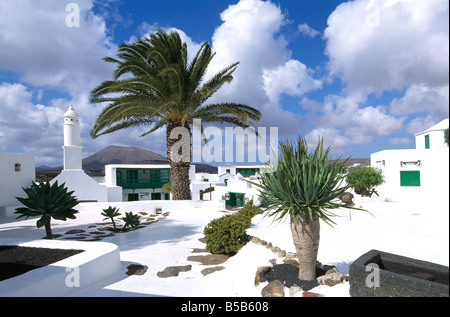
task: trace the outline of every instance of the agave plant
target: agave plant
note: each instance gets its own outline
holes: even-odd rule
[[[306,280],[312,280],[316,278],[316,265],[320,236],[320,220],[330,225],[336,224],[330,218],[335,215],[329,211],[344,206],[338,199],[349,187],[344,184],[345,176],[344,161],[338,160],[332,162],[330,155],[330,148],[323,150],[323,140],[320,140],[314,151],[309,151],[305,139],[299,137],[297,142],[280,142],[280,152],[277,164],[277,169],[271,173],[262,173],[259,184],[253,183],[260,187],[262,206],[267,211],[266,216],[273,217],[275,222],[289,217],[291,230],[299,262],[299,279]]]
[[[125,212],[125,217],[121,218],[123,219],[125,223],[123,229],[124,230],[129,226],[133,228],[139,225],[140,223],[140,219],[139,221],[140,216],[131,212]]]
[[[16,219],[23,217],[27,218],[29,217],[42,216],[36,223],[38,229],[44,225],[47,239],[52,239],[53,236],[51,228],[51,218],[59,220],[76,219],[75,215],[78,211],[74,208],[78,203],[76,197],[72,195],[74,191],[69,192],[64,183],[59,186],[57,181],[52,185],[48,182],[32,183],[29,188],[22,188],[27,196],[27,198],[15,197],[24,207],[16,208],[15,213],[20,215]]]
[[[104,209],[101,215],[107,217],[103,220],[111,219],[113,226],[114,231],[116,230],[116,226],[115,223],[114,218],[122,214],[119,213],[119,209],[115,207],[109,206],[108,208]]]

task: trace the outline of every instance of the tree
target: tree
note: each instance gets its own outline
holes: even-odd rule
[[[117,217],[122,214],[119,213],[119,209],[115,207],[109,206],[108,208],[104,209],[101,215],[107,217],[103,220],[110,219],[112,222],[114,231],[117,230],[116,227],[114,217]]]
[[[372,196],[370,193],[373,187],[381,185],[385,181],[381,170],[370,167],[362,166],[357,167],[353,168],[349,171],[347,175],[346,180],[349,186],[354,189],[357,194]]]
[[[445,142],[449,147],[449,128],[447,128],[446,130],[445,128],[444,135]]]
[[[117,64],[112,80],[105,81],[92,91],[91,103],[109,103],[98,116],[90,134],[93,138],[122,129],[139,126],[149,126],[149,130],[140,136],[144,136],[161,128],[166,128],[167,157],[171,168],[171,177],[173,200],[190,199],[189,178],[189,171],[191,160],[191,128],[194,119],[201,119],[202,124],[211,122],[228,123],[242,127],[248,127],[255,121],[260,121],[261,114],[257,109],[241,104],[233,103],[205,104],[211,96],[225,84],[231,82],[238,63],[230,65],[217,73],[205,82],[204,77],[208,66],[214,56],[207,41],[203,44],[191,61],[187,58],[187,44],[182,42],[178,32],[167,33],[161,29],[148,38],[138,39],[131,43],[120,44],[118,50],[118,59],[109,57],[103,59],[108,62]],[[183,135],[180,131],[188,135]]]
[[[344,183],[344,161],[338,160],[332,162],[329,155],[330,148],[323,150],[323,143],[321,139],[314,151],[309,151],[306,141],[300,136],[296,142],[286,142],[280,141],[280,151],[275,171],[271,173],[261,173],[260,183],[253,183],[260,188],[262,207],[267,211],[266,216],[274,217],[274,221],[279,221],[289,216],[291,231],[299,262],[299,279],[306,280],[312,280],[316,278],[316,265],[320,236],[320,220],[330,225],[334,224],[331,218],[334,214],[329,211],[341,207],[357,209],[341,204],[338,199],[348,188]]]
[[[74,214],[78,212],[74,207],[78,204],[76,197],[73,196],[74,191],[69,192],[64,183],[59,186],[57,181],[52,185],[48,182],[34,183],[28,188],[23,188],[27,198],[16,197],[17,200],[25,206],[17,208],[16,209],[15,213],[20,215],[16,218],[29,217],[42,216],[36,223],[38,229],[44,225],[47,239],[52,239],[53,236],[51,228],[51,218],[65,221],[68,219],[76,219]]]

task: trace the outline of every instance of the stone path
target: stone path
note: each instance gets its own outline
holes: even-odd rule
[[[204,276],[212,273],[218,271],[222,270],[226,267],[222,266],[216,266],[223,263],[230,258],[229,256],[220,254],[212,254],[211,253],[204,255],[197,255],[189,256],[186,260],[193,262],[198,262],[202,265],[209,266],[213,267],[208,267],[202,270],[201,272]],[[187,265],[183,266],[170,266],[165,268],[164,270],[157,273],[157,277],[164,278],[178,276],[180,272],[186,272],[192,269],[192,265]],[[205,249],[194,248],[192,253],[206,253],[209,252]],[[202,238],[198,241],[205,243],[204,239]]]
[[[140,224],[133,228],[127,228],[126,230],[122,230],[124,223],[124,221],[119,218],[115,219],[116,229],[115,231],[113,228],[112,222],[106,222],[98,223],[90,225],[86,228],[82,229],[76,229],[68,231],[63,234],[58,235],[54,235],[54,238],[65,240],[95,241],[100,241],[105,238],[113,236],[117,234],[123,234],[133,230],[137,230],[158,222],[167,218],[170,213],[166,212],[162,214],[149,214],[146,212],[137,212],[140,216]]]
[[[284,286],[289,288],[290,296],[294,296],[296,293],[301,292],[303,297],[320,297],[324,295],[308,292],[308,290],[320,284],[331,286],[348,280],[348,277],[338,273],[335,268],[326,275],[319,279],[315,280],[309,285],[302,284],[300,288],[296,279],[294,282],[286,280],[286,276],[292,274],[298,267],[297,255],[291,252],[287,252],[269,242],[263,240],[257,237],[252,237],[251,242],[255,244],[260,245],[272,251],[277,258],[282,258],[283,264],[278,264],[275,258],[271,260],[272,266],[259,267],[256,271],[255,278],[255,286],[262,282],[269,282],[262,290],[262,297],[284,297]],[[170,213],[166,212],[162,214],[149,214],[146,212],[137,212],[140,216],[140,224],[136,227],[125,230],[121,230],[125,223],[119,218],[115,221],[117,230],[113,229],[112,222],[104,222],[91,225],[83,229],[76,229],[65,232],[59,235],[57,239],[68,240],[95,241],[99,241],[105,238],[135,230],[142,228],[167,218]],[[211,254],[204,248],[193,248],[192,255],[187,257],[187,261],[196,262],[207,267],[201,271],[204,276],[225,269],[221,264],[225,263],[231,256],[220,254]],[[156,274],[161,278],[177,277],[180,273],[192,270],[192,264],[177,266],[169,266]],[[126,275],[144,275],[149,267],[144,265],[132,264],[127,267]],[[202,243],[206,243],[204,238],[199,239]],[[201,256],[197,253],[208,253]]]

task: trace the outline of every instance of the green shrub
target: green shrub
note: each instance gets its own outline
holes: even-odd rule
[[[261,209],[252,205],[246,205],[238,212],[232,215],[227,215],[217,219],[212,220],[204,229],[204,233],[206,241],[206,249],[210,252],[216,254],[231,254],[235,253],[248,242],[249,238],[245,230],[250,226],[252,218],[257,214],[262,213]]]
[[[247,218],[251,221],[252,218],[258,214],[259,214],[263,212],[262,209],[255,206],[251,204],[246,204],[245,206],[236,213],[236,215],[241,216],[245,218]]]
[[[373,187],[383,184],[384,180],[381,170],[370,167],[359,166],[359,167],[354,168],[349,171],[346,177],[347,182],[350,187],[354,188],[356,194],[361,194],[370,191]]]
[[[444,138],[445,142],[449,147],[449,128],[448,128],[446,130],[445,128],[444,134]]]
[[[238,217],[235,215],[227,215],[220,218],[212,220],[204,229],[204,233],[206,241],[206,249],[210,252],[216,254],[225,254],[236,253],[242,246],[246,244],[249,238],[246,233],[246,229],[248,225],[248,221],[243,217]]]

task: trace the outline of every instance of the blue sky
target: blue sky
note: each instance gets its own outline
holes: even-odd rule
[[[0,0],[0,152],[22,152],[35,154],[37,165],[62,166],[62,116],[71,103],[81,116],[83,153],[85,157],[110,145],[137,146],[165,155],[165,132],[161,130],[139,139],[144,128],[125,130],[92,140],[88,133],[103,106],[89,104],[90,91],[101,82],[111,77],[111,66],[101,60],[106,56],[114,56],[118,44],[144,36],[160,28],[179,31],[192,53],[207,40],[217,54],[210,66],[210,74],[237,61],[241,62],[232,83],[223,87],[210,102],[232,101],[247,104],[261,110],[263,117],[257,127],[278,127],[278,138],[294,138],[300,134],[313,145],[320,135],[336,156],[369,157],[371,153],[385,149],[414,147],[414,135],[449,116],[449,0],[357,0],[351,1],[325,0],[286,0],[274,1],[252,0],[131,1],[119,0],[47,0]],[[80,27],[68,27],[66,6],[72,3],[80,7]]]

